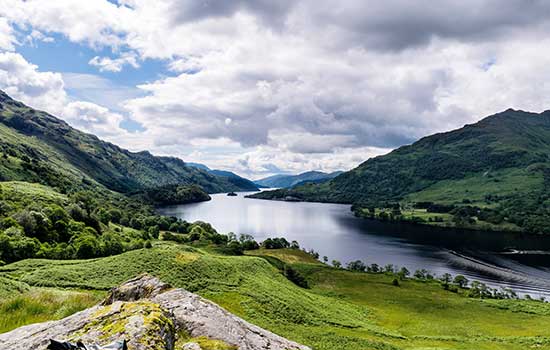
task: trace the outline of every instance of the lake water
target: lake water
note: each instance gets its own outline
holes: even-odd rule
[[[550,238],[508,233],[481,232],[458,230],[444,230],[416,225],[383,223],[354,217],[348,205],[296,202],[270,201],[244,198],[248,193],[239,193],[236,198],[222,194],[212,195],[212,201],[160,208],[160,214],[179,217],[190,222],[200,220],[211,223],[220,233],[250,234],[260,241],[269,237],[285,237],[288,241],[297,240],[301,246],[344,263],[359,259],[369,264],[376,263],[380,265],[391,264],[407,267],[411,271],[424,268],[438,275],[448,272],[453,275],[462,274],[471,279],[475,279],[493,286],[509,287],[523,294],[550,297]]]

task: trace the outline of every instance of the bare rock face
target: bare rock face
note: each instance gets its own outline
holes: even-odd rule
[[[184,349],[193,350],[200,349],[200,344],[192,339],[209,339],[220,342],[240,350],[309,350],[309,348],[286,339],[249,323],[225,310],[217,305],[183,289],[174,289],[152,276],[144,275],[129,281],[113,290],[103,303],[60,320],[25,326],[0,335],[0,350],[45,350],[51,339],[74,342],[80,340],[87,344],[95,343],[102,345],[125,339],[128,343],[129,350],[179,350]]]

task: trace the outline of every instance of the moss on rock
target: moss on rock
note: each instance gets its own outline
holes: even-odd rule
[[[162,309],[158,304],[143,300],[134,302],[116,302],[110,305],[100,307],[93,316],[92,321],[75,335],[73,340],[94,341],[101,340],[99,341],[107,343],[118,340],[127,339],[129,350],[138,349],[144,349],[159,350],[172,349],[175,339],[175,328],[173,322],[165,310]]]

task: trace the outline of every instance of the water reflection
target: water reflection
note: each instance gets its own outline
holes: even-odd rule
[[[236,197],[229,197],[224,194],[213,195],[211,201],[207,202],[161,208],[161,214],[176,216],[189,221],[201,220],[211,223],[219,232],[226,233],[230,232],[251,234],[258,240],[278,236],[297,241],[304,247],[316,249],[321,255],[344,262],[359,259],[368,263],[404,265],[410,270],[425,268],[439,275],[448,272],[454,275],[462,274],[471,279],[480,280],[492,285],[511,287],[520,292],[536,295],[550,295],[550,238],[508,233],[481,232],[458,230],[445,230],[423,226],[383,223],[355,218],[347,205],[267,201],[244,198],[245,192]]]

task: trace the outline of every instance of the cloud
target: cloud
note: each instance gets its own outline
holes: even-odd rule
[[[134,68],[139,68],[139,64],[135,54],[131,53],[125,53],[119,57],[114,59],[107,57],[103,57],[95,56],[88,62],[90,65],[98,67],[101,72],[105,71],[114,72],[120,72],[126,64]]]
[[[85,131],[107,138],[125,136],[126,132],[118,126],[123,118],[120,114],[111,112],[106,108],[90,102],[80,101],[71,101],[66,92],[63,78],[60,73],[44,72],[39,71],[38,67],[26,61],[24,57],[17,53],[6,52],[0,54],[0,88],[14,98],[22,101],[34,108],[47,111],[64,119],[73,126]]]
[[[127,0],[116,3],[105,1],[25,1],[5,0],[7,4],[1,8],[0,45],[12,49],[17,46],[10,23],[42,33],[62,33],[68,40],[97,48],[110,48],[112,53],[85,59],[102,71],[119,72],[128,67],[143,69],[147,60],[160,60],[168,70],[132,89],[107,83],[94,76],[48,73],[34,74],[36,68],[15,67],[16,74],[0,76],[14,93],[53,111],[76,98],[107,107],[110,111],[72,106],[76,114],[105,116],[98,119],[83,117],[81,127],[113,125],[123,116],[139,123],[146,130],[135,134],[121,134],[117,142],[132,149],[149,149],[158,154],[169,154],[248,174],[262,174],[280,169],[296,172],[311,169],[335,170],[355,165],[372,156],[432,133],[458,127],[509,107],[537,111],[548,109],[547,103],[550,87],[546,81],[550,70],[543,53],[549,48],[550,4],[546,1],[446,0],[435,5],[429,0],[347,1],[336,4],[327,0],[274,1],[260,0],[211,1],[171,0],[160,1]]]
[[[113,113],[106,108],[89,102],[81,101],[67,103],[62,113],[63,117],[73,126],[81,130],[93,133],[104,137],[111,136],[119,136],[121,132],[119,125],[124,118],[119,114]]]
[[[345,45],[380,50],[399,50],[426,45],[436,38],[469,42],[498,40],[505,36],[524,32],[543,24],[547,26],[549,19],[547,15],[550,8],[550,3],[543,0],[535,0],[527,2],[520,0],[510,0],[504,5],[500,0],[447,0],[434,5],[433,1],[425,0],[411,2],[406,0],[370,1],[346,1],[335,6],[331,1],[308,0],[303,2],[299,12],[293,17],[293,21],[304,29],[304,35],[317,35],[313,30],[323,27],[321,36],[329,40],[336,39]]]
[[[61,111],[67,98],[61,74],[50,72],[39,72],[37,66],[29,63],[20,54],[12,52],[0,53],[0,86],[3,90],[14,98],[27,102],[33,107],[41,109],[46,109],[53,113],[57,113]]]
[[[11,26],[8,22],[6,18],[0,18],[0,50],[5,50],[10,51],[14,50],[14,45],[17,41],[14,35],[14,32]]]
[[[289,0],[281,0],[277,1],[265,0],[249,0],[219,1],[207,0],[203,1],[186,0],[172,2],[171,7],[173,10],[173,21],[176,23],[201,21],[207,19],[224,17],[228,18],[232,17],[239,12],[247,12],[259,17],[262,21],[268,25],[281,26],[285,21],[286,17],[293,7],[296,2]]]

